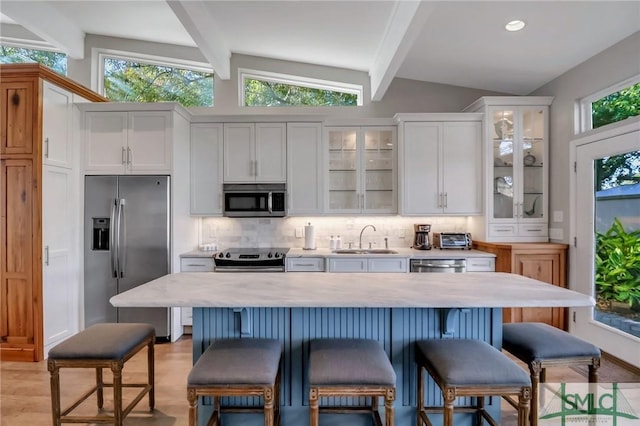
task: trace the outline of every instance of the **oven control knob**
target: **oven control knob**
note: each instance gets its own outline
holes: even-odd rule
[[[281,256],[280,253],[276,252],[275,255],[276,258],[279,258]]]
[[[230,253],[226,253],[225,257],[228,258],[232,257],[231,256]]]
[[[269,252],[267,256],[268,258],[272,258],[273,256],[271,252]]]
[[[224,255],[221,251],[218,255],[218,257],[222,258]]]

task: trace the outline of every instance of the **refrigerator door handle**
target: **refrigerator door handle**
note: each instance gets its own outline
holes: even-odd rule
[[[115,199],[111,207],[110,229],[109,242],[110,246],[111,268],[112,276],[117,279],[118,275],[118,267],[117,263],[118,253],[118,246],[116,240],[116,238],[118,225],[116,221],[118,216],[117,214],[118,206],[118,199]]]
[[[125,278],[126,262],[126,214],[125,209],[126,201],[123,197],[117,202],[119,203],[118,214],[118,229],[117,233],[118,249],[118,262],[119,278]]]

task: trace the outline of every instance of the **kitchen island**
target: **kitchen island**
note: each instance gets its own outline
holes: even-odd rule
[[[390,358],[397,375],[396,425],[415,424],[416,388],[416,372],[413,342],[418,339],[473,338],[484,340],[499,348],[502,340],[502,307],[591,306],[595,303],[591,297],[514,274],[483,272],[460,274],[408,274],[342,273],[328,274],[298,273],[181,273],[168,275],[113,297],[110,303],[122,307],[194,306],[193,325],[193,356],[195,361],[213,339],[236,337],[266,337],[279,339],[283,345],[282,426],[294,426],[307,424],[308,387],[306,374],[309,340],[318,337],[356,337],[376,339],[382,343]],[[320,422],[333,425],[369,425],[367,417],[323,415]],[[426,391],[426,405],[440,404],[440,394],[433,382],[428,379]],[[499,415],[500,405],[498,398],[492,398],[489,409],[493,415]],[[227,425],[243,424],[246,419],[239,415],[228,417]],[[235,398],[232,404],[256,404],[256,400],[249,398]],[[472,424],[473,417],[456,417],[456,425]],[[339,405],[348,404],[350,400],[332,400]]]

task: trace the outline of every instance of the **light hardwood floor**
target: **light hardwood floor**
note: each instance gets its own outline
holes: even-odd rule
[[[187,424],[186,380],[192,364],[191,351],[192,340],[187,336],[172,344],[159,344],[155,346],[156,376],[156,410],[152,413],[148,411],[148,400],[145,396],[125,421],[126,426],[146,425],[163,426],[182,426]],[[52,424],[50,404],[49,375],[45,361],[37,363],[2,362],[0,372],[0,426],[46,426]],[[62,404],[65,408],[72,398],[91,386],[94,379],[93,371],[88,369],[63,369],[61,373]],[[621,368],[604,358],[601,369],[600,381],[640,382],[640,376]],[[124,372],[125,380],[144,380],[146,371],[146,354],[144,349],[125,365]],[[586,372],[568,368],[548,369],[547,379],[551,382],[585,382]],[[514,424],[511,407],[503,403],[504,414],[502,425],[507,426]],[[87,414],[95,414],[95,398],[91,398],[80,408]],[[107,397],[110,393],[110,388],[105,394],[105,407],[110,407],[111,401]],[[105,370],[105,378],[110,377]]]

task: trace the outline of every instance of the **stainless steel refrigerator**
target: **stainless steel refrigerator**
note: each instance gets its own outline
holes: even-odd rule
[[[107,322],[145,322],[155,326],[157,338],[170,337],[170,310],[166,308],[115,308],[109,302],[110,297],[170,273],[170,181],[168,176],[85,176],[85,225],[84,282],[84,300],[85,326]]]

